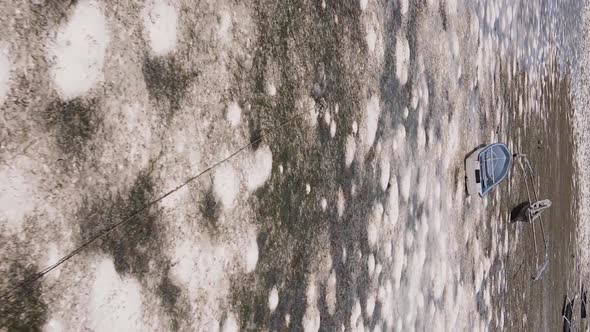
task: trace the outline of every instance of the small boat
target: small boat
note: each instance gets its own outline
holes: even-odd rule
[[[511,167],[512,163],[512,155],[506,145],[502,143],[494,143],[475,150],[472,154],[468,156],[465,162],[467,189],[469,195],[474,195],[477,193],[482,197],[486,195],[501,182],[506,178]]]

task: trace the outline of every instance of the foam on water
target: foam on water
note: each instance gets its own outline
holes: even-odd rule
[[[337,212],[339,217],[342,217],[344,212],[345,206],[346,201],[345,200],[344,193],[341,187],[338,191],[337,206]]]
[[[0,192],[0,220],[10,231],[21,232],[27,214],[32,212],[35,207],[35,203],[31,198],[33,187],[30,180],[32,178],[15,167],[4,167],[0,169],[0,174],[4,182]]]
[[[408,75],[410,56],[410,50],[408,41],[405,36],[405,35],[401,33],[397,35],[395,47],[396,71],[396,76],[401,86],[405,85],[408,79]]]
[[[305,332],[315,332],[319,330],[320,326],[320,313],[317,304],[318,297],[317,290],[315,282],[315,277],[312,275],[310,278],[306,293],[306,310],[303,319],[302,324]]]
[[[356,149],[356,142],[354,136],[350,135],[347,138],[346,144],[345,157],[345,163],[346,167],[349,167],[352,163],[354,161]]]
[[[217,199],[222,203],[225,208],[231,208],[235,206],[237,197],[239,192],[239,177],[234,167],[229,164],[224,164],[215,170],[213,178],[213,183],[214,193]],[[259,176],[253,178],[252,183],[253,188],[258,182]]]
[[[265,145],[265,146],[259,148],[248,157],[245,163],[243,172],[247,179],[246,184],[249,191],[254,191],[264,185],[266,181],[270,178],[272,170],[272,153],[269,147]],[[229,190],[233,189],[228,184]]]
[[[326,301],[330,315],[333,315],[336,309],[336,300],[337,302],[336,295],[336,275],[334,270],[332,270],[327,283],[326,292]]]
[[[173,52],[176,47],[177,41],[177,27],[178,15],[175,7],[163,0],[157,0],[148,2],[143,12],[143,20],[145,33],[154,55],[161,56]]]
[[[1,106],[8,93],[11,74],[11,62],[9,56],[8,48],[0,44],[0,106]]]
[[[276,286],[272,288],[269,295],[268,302],[269,309],[272,313],[275,310],[279,302],[279,297],[277,287],[276,289]]]
[[[109,258],[105,258],[97,263],[96,270],[96,277],[91,290],[92,298],[89,310],[90,325],[94,331],[111,331],[119,329],[130,331],[143,329],[142,318],[143,313],[142,304],[141,287],[138,281],[132,278],[122,277],[115,271],[115,267],[113,261]]]
[[[230,313],[225,320],[222,325],[221,331],[224,332],[235,332],[239,331],[239,327],[238,322],[233,314]]]
[[[237,126],[240,122],[241,114],[241,109],[238,103],[234,101],[234,102],[229,103],[226,108],[225,115],[226,121],[233,127]]]
[[[50,74],[57,90],[63,99],[71,99],[82,95],[90,90],[98,82],[104,78],[102,69],[108,44],[110,40],[110,35],[107,25],[107,21],[104,15],[100,4],[94,1],[80,1],[76,6],[72,15],[58,30],[54,39],[49,41],[47,46],[47,59],[50,64]]]
[[[372,146],[374,142],[375,138],[381,110],[379,103],[379,97],[374,95],[367,101],[366,106],[365,132],[364,143],[368,146]]]

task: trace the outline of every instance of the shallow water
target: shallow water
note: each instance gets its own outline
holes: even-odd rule
[[[0,2],[0,12],[12,19],[0,22],[0,221],[0,289],[5,289],[35,272],[52,264],[78,246],[176,188],[178,189],[47,275],[25,298],[21,294],[0,303],[0,326],[10,329],[24,326],[49,330],[266,330],[438,330],[555,329],[559,323],[552,298],[576,289],[577,278],[559,278],[559,271],[580,268],[566,259],[577,243],[587,243],[587,233],[574,234],[576,216],[562,206],[577,207],[575,174],[574,155],[584,158],[584,127],[579,125],[574,146],[569,90],[574,90],[575,120],[580,125],[583,66],[576,62],[584,51],[582,2],[533,1],[309,1],[203,2],[154,0],[145,2]],[[530,252],[532,241],[527,228],[508,224],[509,209],[524,197],[518,173],[485,198],[465,196],[464,157],[479,144],[504,141],[516,152],[529,153],[541,172],[561,181],[540,181],[541,191],[553,196],[564,225],[555,229],[555,263],[541,283],[528,282],[531,266],[519,267],[522,252]],[[241,152],[182,187],[176,187],[247,145]],[[586,212],[582,194],[579,211],[583,221]]]

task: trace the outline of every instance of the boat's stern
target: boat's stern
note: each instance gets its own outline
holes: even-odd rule
[[[466,158],[465,165],[466,183],[467,191],[468,195],[474,195],[481,194],[482,187],[481,182],[480,165],[479,156],[483,148],[480,148],[475,151]]]

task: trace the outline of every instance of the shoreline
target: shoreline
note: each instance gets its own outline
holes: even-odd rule
[[[549,244],[549,265],[540,280],[534,281],[530,278],[535,269],[534,260],[534,236],[531,225],[524,223],[510,224],[506,225],[510,249],[506,255],[506,265],[507,281],[506,294],[499,298],[506,304],[507,318],[506,330],[551,330],[561,327],[561,312],[562,300],[566,294],[572,296],[579,290],[578,284],[579,278],[575,260],[577,244],[576,236],[578,199],[576,193],[575,141],[572,124],[573,109],[570,97],[571,75],[560,75],[558,66],[554,64],[548,74],[543,79],[545,84],[540,96],[541,100],[541,107],[536,114],[520,116],[514,111],[505,130],[510,131],[510,140],[517,143],[515,153],[527,153],[534,170],[539,192],[539,199],[550,198],[553,204],[550,209],[543,214],[543,223]],[[502,189],[501,211],[509,215],[511,208],[528,199],[519,166],[515,164],[512,171],[512,184]],[[508,95],[508,104],[518,105],[520,96],[527,94],[524,74],[516,79],[516,85]],[[543,252],[539,224],[536,228],[537,243],[539,247],[539,265],[543,263]]]

